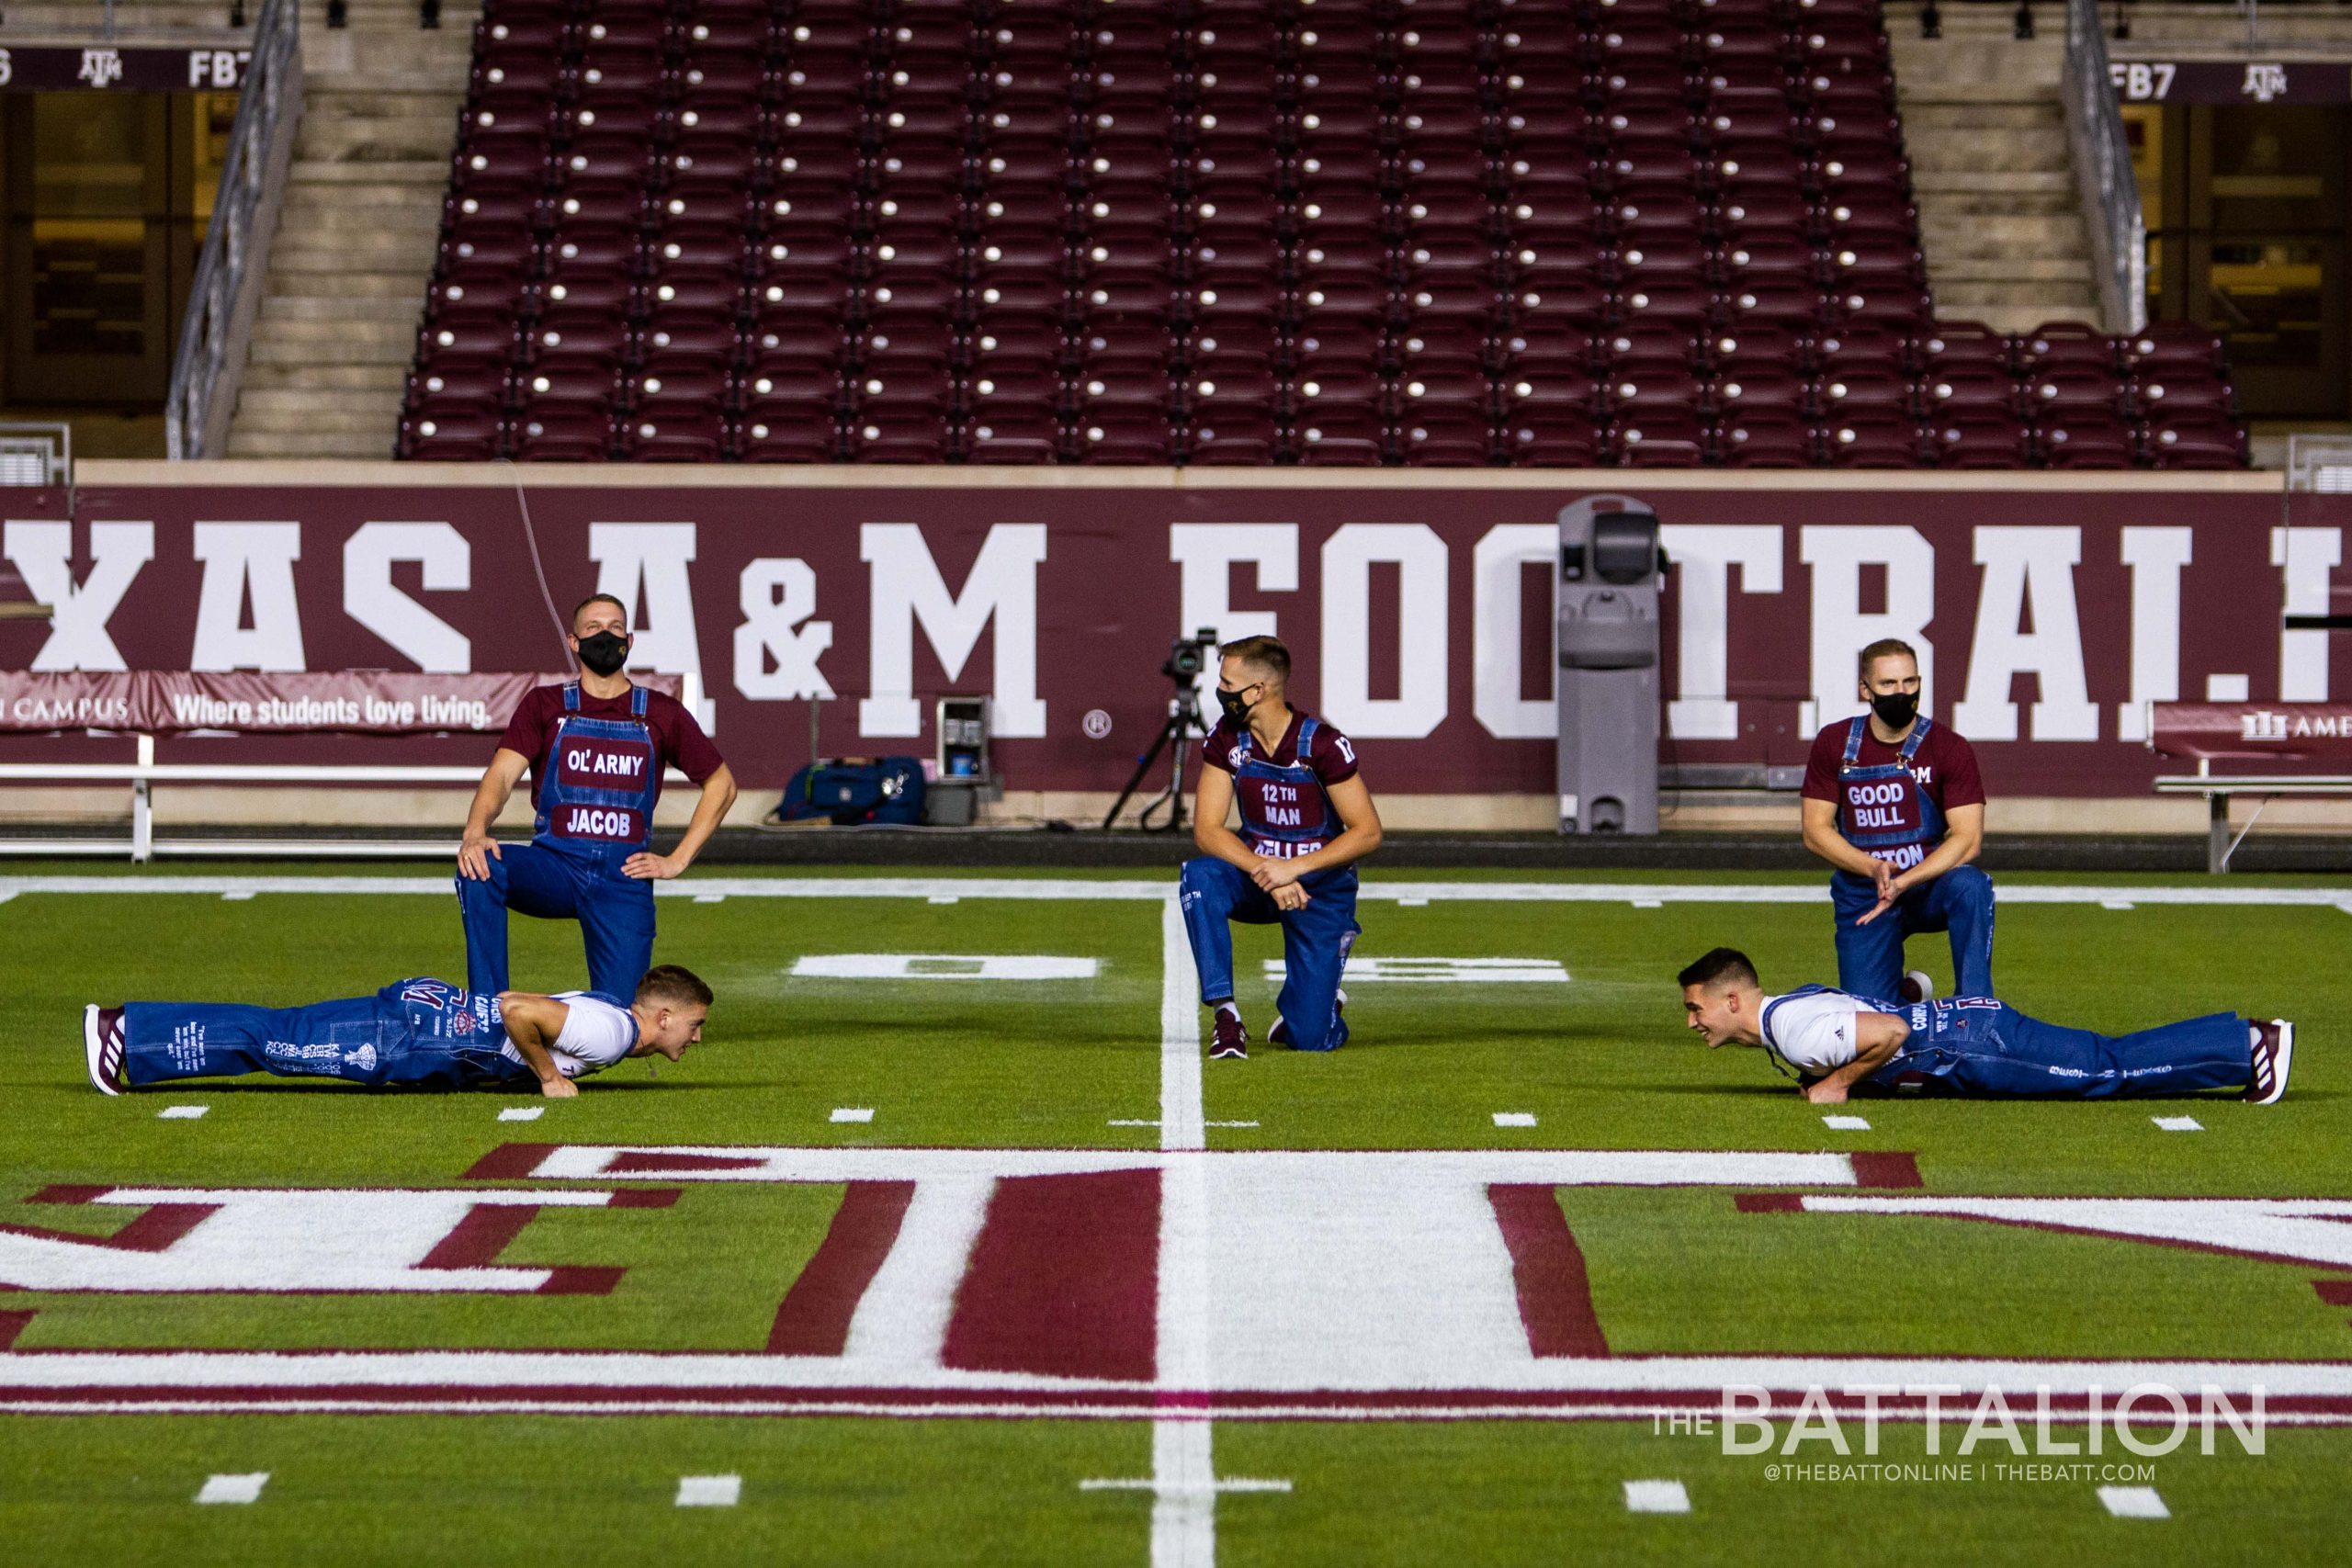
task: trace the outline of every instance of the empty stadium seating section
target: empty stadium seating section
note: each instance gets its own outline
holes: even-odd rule
[[[2220,467],[2245,461],[2217,340],[2200,329],[2158,328],[2128,342],[2059,324],[2018,340],[1932,317],[1882,24],[1873,0],[490,0],[480,27],[439,251],[401,429],[401,457],[450,459],[1483,466]]]

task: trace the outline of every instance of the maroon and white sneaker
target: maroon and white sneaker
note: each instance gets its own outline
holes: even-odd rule
[[[2288,1085],[2294,1043],[2294,1025],[2290,1021],[2278,1019],[2255,1022],[2249,1085],[2243,1098],[2248,1102],[2260,1105],[2275,1104],[2284,1094]]]
[[[1899,1000],[1907,1003],[1919,1003],[1933,999],[1936,994],[1934,981],[1927,972],[1912,969],[1905,974],[1899,985]]]
[[[1248,1036],[1246,1029],[1237,1011],[1220,1008],[1214,1010],[1214,1038],[1208,1054],[1210,1059],[1247,1059]]]
[[[122,1008],[105,1008],[93,1002],[85,1007],[84,1024],[86,1069],[93,1085],[108,1097],[124,1093],[123,1069],[125,1052]]]
[[[1270,1045],[1289,1045],[1290,1034],[1285,1022],[1279,1016],[1269,1031],[1267,1041]],[[1334,1010],[1335,1017],[1342,1015],[1347,998],[1344,989],[1340,989],[1337,994]]]

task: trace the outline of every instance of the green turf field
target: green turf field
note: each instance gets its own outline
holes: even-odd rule
[[[662,897],[658,959],[693,965],[718,992],[705,1043],[658,1077],[633,1062],[586,1083],[578,1100],[383,1094],[260,1078],[102,1098],[82,1070],[83,1003],[191,998],[292,1005],[426,974],[462,980],[463,950],[446,880],[402,868],[173,867],[162,872],[0,866],[7,1050],[0,1057],[0,1562],[1170,1562],[1211,1549],[1226,1563],[1489,1562],[2335,1562],[2351,1525],[2352,1296],[2351,1072],[2344,1064],[2352,889],[2279,879],[2005,878],[1995,969],[2006,1000],[2054,1021],[2117,1031],[2218,1009],[2296,1018],[2301,1042],[2287,1100],[2012,1105],[1858,1099],[1862,1128],[1832,1128],[1751,1050],[1704,1051],[1681,1031],[1673,970],[1718,942],[1746,947],[1771,987],[1835,976],[1826,905],[1752,900],[1815,879],[1374,874],[1357,961],[1523,960],[1518,979],[1351,980],[1347,1049],[1199,1066],[1180,931],[1138,874],[1019,879],[869,874],[824,897],[773,897],[782,880],[700,871]],[[1717,1436],[1656,1431],[1651,1408],[1697,1409],[1759,1367],[1855,1383],[1894,1368],[1917,1383],[2019,1361],[2120,1386],[2202,1369],[2231,1387],[2278,1375],[2262,1454],[2229,1437],[2156,1456],[2021,1457],[1998,1438],[1957,1455],[1973,1391],[1928,1457],[1916,1420],[1885,1424],[1874,1476],[1804,1472],[1834,1451],[1726,1455]],[[811,978],[800,960],[851,955],[1092,960],[1083,979]],[[1958,1198],[2335,1200],[2131,1211],[2096,1202],[2020,1224],[1900,1207]],[[515,921],[515,984],[555,991],[585,983],[574,928]],[[1253,1038],[1271,1021],[1272,933],[1243,930],[1236,955]],[[1631,1511],[1626,1482],[1679,1482],[1688,1513]],[[208,1477],[267,1473],[254,1503],[198,1506]],[[731,1506],[677,1506],[682,1477],[740,1477]],[[2112,1483],[2151,1490],[2168,1517],[2117,1517],[2099,1496]],[[1538,1190],[1558,1215],[1510,1233],[1505,1191]],[[786,1321],[837,1346],[770,1354]],[[361,1266],[394,1269],[397,1288],[334,1288]],[[601,1292],[514,1289],[597,1270]],[[1911,953],[1948,983],[1940,937]]]

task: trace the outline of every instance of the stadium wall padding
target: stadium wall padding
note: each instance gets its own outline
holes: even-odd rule
[[[1283,636],[1299,663],[1292,696],[1356,736],[1378,788],[1406,794],[1549,795],[1553,787],[1550,595],[1555,514],[1582,494],[1627,494],[1657,512],[1674,569],[1666,597],[1662,761],[1799,765],[1813,725],[1852,711],[1852,655],[1875,636],[1905,636],[1921,647],[1929,710],[1974,739],[1996,794],[2044,796],[2138,795],[2165,765],[2141,743],[2148,699],[2319,700],[2352,690],[2352,635],[2281,630],[2281,614],[2346,608],[2351,497],[2286,496],[2278,476],[1368,472],[583,468],[228,463],[86,463],[71,526],[57,492],[23,493],[9,506],[6,554],[36,597],[66,602],[55,623],[0,623],[0,668],[551,670],[562,658],[530,546],[560,615],[594,590],[634,602],[639,665],[701,677],[717,740],[748,788],[775,788],[808,755],[808,695],[822,694],[821,747],[829,755],[932,750],[931,698],[955,691],[993,695],[999,770],[1021,790],[1115,791],[1167,712],[1170,640],[1197,626]],[[224,760],[481,761],[481,738],[173,739],[164,755]],[[114,756],[120,745],[78,737],[0,740],[12,760]]]

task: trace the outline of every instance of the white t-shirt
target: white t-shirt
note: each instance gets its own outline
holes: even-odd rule
[[[639,1027],[632,1012],[582,992],[558,993],[553,998],[567,1005],[567,1016],[556,1040],[549,1048],[549,1056],[564,1079],[572,1079],[605,1069],[626,1058],[638,1039]],[[510,1040],[504,1043],[503,1054],[520,1061],[520,1051]]]
[[[1766,1043],[1792,1066],[1807,1074],[1826,1074],[1853,1061],[1858,1055],[1857,1015],[1871,1009],[1856,998],[1833,990],[1802,997],[1765,998],[1759,1010]]]

